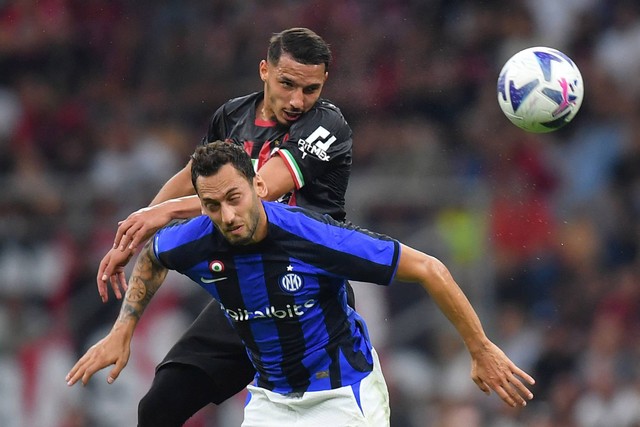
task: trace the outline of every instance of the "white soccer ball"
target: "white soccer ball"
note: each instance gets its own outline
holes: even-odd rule
[[[565,54],[555,49],[547,47],[531,47],[518,52],[507,61],[500,72],[497,85],[498,102],[502,111],[511,122],[525,131],[537,133],[544,133],[556,130],[570,122],[578,112],[583,100],[584,90],[582,77],[576,64]]]

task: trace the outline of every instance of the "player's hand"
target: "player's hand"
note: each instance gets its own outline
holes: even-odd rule
[[[489,341],[488,346],[472,355],[472,370],[471,374],[472,378],[481,390],[488,395],[493,389],[503,401],[512,407],[521,406],[526,406],[526,401],[533,399],[533,394],[526,386],[523,381],[531,385],[535,384],[535,380],[529,375],[518,367],[494,344]]]
[[[109,373],[107,380],[109,384],[113,383],[127,364],[130,356],[130,341],[124,333],[114,333],[113,331],[97,343],[92,346],[78,361],[69,372],[65,378],[67,385],[73,386],[79,379],[85,386],[91,377],[98,371],[110,365],[116,365]]]
[[[160,228],[167,224],[172,218],[170,210],[171,205],[166,203],[162,203],[154,206],[141,209],[132,213],[124,220],[119,222],[114,241],[113,248],[118,248],[122,251],[128,250],[133,250],[148,239]]]
[[[125,275],[125,267],[130,260],[135,251],[130,249],[123,250],[112,248],[103,258],[100,262],[96,278],[98,291],[103,303],[108,301],[108,291],[107,284],[109,283],[117,299],[122,299],[122,293],[126,291],[127,287],[127,283]]]

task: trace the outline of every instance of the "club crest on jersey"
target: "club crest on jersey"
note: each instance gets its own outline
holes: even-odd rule
[[[330,146],[336,141],[336,137],[332,135],[328,130],[321,126],[320,126],[305,139],[301,138],[298,142],[298,148],[302,153],[302,158],[305,158],[309,154],[323,161],[329,161],[330,157],[327,153]]]
[[[297,291],[303,287],[304,282],[302,277],[296,273],[287,273],[282,275],[279,280],[279,284],[282,290],[286,292],[292,293]]]

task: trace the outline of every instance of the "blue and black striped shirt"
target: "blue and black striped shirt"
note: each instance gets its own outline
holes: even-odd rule
[[[370,342],[365,322],[347,303],[345,282],[349,279],[388,285],[394,277],[400,253],[400,243],[394,239],[334,220],[330,217],[301,208],[270,202],[263,202],[268,218],[268,234],[264,240],[256,244],[241,246],[230,245],[221,235],[208,217],[202,216],[161,229],[154,238],[154,253],[162,264],[187,276],[204,288],[220,302],[227,317],[244,342],[249,356],[257,371],[255,385],[283,394],[332,389],[356,383],[366,376],[373,366]]]

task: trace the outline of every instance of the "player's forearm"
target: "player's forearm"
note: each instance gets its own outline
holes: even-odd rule
[[[195,195],[191,195],[165,201],[159,204],[156,208],[162,208],[166,213],[166,215],[172,219],[179,219],[192,218],[201,214],[202,212],[202,207],[199,198]]]
[[[186,196],[194,195],[195,193],[191,180],[191,165],[190,161],[186,166],[166,182],[151,202],[149,206],[153,206],[168,200],[174,199]]]
[[[425,288],[440,309],[457,330],[461,336],[469,350],[473,353],[485,347],[488,341],[477,314],[464,294],[453,278],[445,265],[438,259],[402,244],[400,260],[396,276],[398,280],[418,282]]]
[[[119,315],[114,326],[113,330],[122,330],[131,335],[143,313],[146,308],[166,277],[168,270],[158,264],[152,251],[151,242],[147,242],[137,259],[130,278],[127,290],[120,311]]]
[[[472,354],[482,349],[489,343],[476,312],[463,292],[451,275],[446,266],[433,257],[430,261],[429,273],[425,278],[423,285],[427,290],[440,309],[456,329]]]

